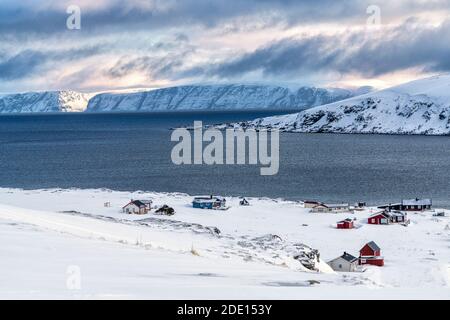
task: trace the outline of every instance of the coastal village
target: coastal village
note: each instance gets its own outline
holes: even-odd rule
[[[132,192],[103,189],[62,189],[28,190],[0,188],[0,218],[11,223],[0,225],[5,242],[16,245],[22,249],[16,258],[6,254],[2,263],[10,266],[23,257],[23,250],[38,255],[49,254],[48,248],[54,246],[55,238],[67,242],[52,254],[59,252],[58,261],[41,264],[38,268],[47,270],[50,278],[68,265],[80,264],[86,277],[96,276],[103,277],[108,284],[112,278],[127,279],[146,292],[148,287],[164,288],[170,280],[178,291],[180,280],[187,293],[197,283],[202,289],[197,292],[204,293],[204,288],[213,285],[214,289],[207,292],[208,296],[220,295],[221,290],[240,284],[263,297],[277,298],[281,291],[294,297],[305,294],[322,296],[331,293],[341,298],[345,295],[359,297],[364,294],[388,295],[403,292],[413,297],[422,294],[425,287],[431,295],[447,296],[450,283],[448,274],[450,223],[450,209],[441,209],[441,202],[415,198],[388,202],[379,201],[347,203],[312,200],[292,200],[243,196],[191,195],[184,193],[168,193],[141,191]],[[12,224],[27,228],[29,237],[44,237],[42,250],[36,248],[41,242],[23,240],[23,231],[11,234]],[[14,268],[6,268],[5,278],[11,278]],[[80,251],[80,256],[74,261],[72,253],[74,249]],[[84,267],[92,264],[95,258],[95,268]],[[87,247],[90,255],[81,254]]]
[[[392,203],[369,207],[365,202],[358,202],[352,205],[348,203],[329,203],[313,200],[305,200],[300,203],[305,209],[309,209],[310,214],[348,214],[348,217],[342,220],[338,220],[333,228],[347,230],[362,228],[365,224],[370,225],[377,225],[381,228],[388,225],[400,225],[406,227],[409,225],[410,221],[408,214],[416,214],[420,212],[428,212],[433,216],[438,216],[445,217],[447,213],[433,211],[432,200],[415,198],[416,199],[404,199],[397,203]],[[382,250],[375,241],[369,241],[361,246],[359,253],[354,255],[346,251],[346,248],[342,248],[343,254],[327,262],[332,269],[337,272],[365,272],[367,266],[383,267],[385,264],[385,260],[381,253]],[[148,199],[135,200],[131,199],[122,209],[122,213],[129,214],[144,215],[150,213],[153,209],[156,214],[175,215],[175,210],[166,204],[162,206],[152,206],[153,201]],[[227,204],[226,198],[212,195],[194,197],[191,204],[193,209],[216,210],[226,211],[231,208]],[[250,206],[251,202],[242,196],[239,201],[239,206]],[[359,216],[355,218],[355,213],[361,212],[362,213],[368,211],[371,213],[363,217]]]

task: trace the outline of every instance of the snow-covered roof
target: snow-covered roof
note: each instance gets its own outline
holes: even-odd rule
[[[414,205],[419,206],[432,205],[432,200],[430,199],[419,199],[415,198],[417,199],[412,199],[402,200],[402,205],[410,205],[408,206]]]
[[[375,217],[381,215],[382,215],[387,218],[389,218],[391,215],[391,213],[387,211],[381,211],[377,212],[369,216],[369,218]]]
[[[359,259],[345,252],[344,253],[344,254],[328,262],[330,263],[337,260],[341,260],[341,259],[346,261],[350,263],[353,263],[357,261]]]
[[[403,204],[401,203],[394,203],[390,204],[387,204],[379,206],[377,207],[380,208],[385,208],[397,206],[401,206]]]
[[[329,208],[336,208],[349,207],[349,204],[348,203],[336,204],[330,204],[327,203],[323,204],[323,205]]]
[[[138,207],[142,207],[147,205],[143,202],[139,200],[133,200],[131,201],[126,205],[125,204],[124,208],[130,205],[134,205]]]
[[[402,217],[406,216],[406,213],[399,211],[394,211],[389,213],[393,216],[397,216]]]

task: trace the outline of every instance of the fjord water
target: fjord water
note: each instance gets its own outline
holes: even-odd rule
[[[399,201],[403,198],[432,197],[435,205],[450,208],[450,137],[373,135],[293,134],[280,134],[280,172],[274,176],[260,176],[260,166],[238,165],[187,165],[177,166],[171,163],[171,149],[176,143],[170,141],[170,128],[185,125],[192,125],[194,120],[201,120],[207,124],[249,120],[259,117],[280,114],[280,112],[258,112],[172,113],[142,114],[53,114],[0,116],[0,187],[9,187],[29,189],[56,188],[104,188],[133,191],[138,190],[165,192],[185,192],[191,194],[215,194],[235,196],[279,197],[292,200],[315,199],[334,202],[349,201],[366,201],[371,204]]]

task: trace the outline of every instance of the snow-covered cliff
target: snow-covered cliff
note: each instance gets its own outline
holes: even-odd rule
[[[89,96],[82,93],[71,91],[51,91],[49,92],[34,92],[11,94],[0,96],[0,113],[23,113],[46,112],[81,112],[85,110],[87,106]]]
[[[304,87],[293,90],[287,87],[263,85],[234,85],[195,85],[166,88],[143,92],[118,94],[108,93],[97,95],[90,100],[87,108],[87,112],[136,111],[146,112],[151,111],[181,111],[204,110],[235,110],[268,109],[300,110],[345,99],[362,92],[357,90],[331,89]]]
[[[316,132],[405,134],[450,135],[450,74],[445,74],[415,81],[380,91],[367,94],[330,104],[309,109],[299,113],[258,119],[248,122],[228,126],[235,126],[260,128],[277,128],[284,131],[295,132]]]

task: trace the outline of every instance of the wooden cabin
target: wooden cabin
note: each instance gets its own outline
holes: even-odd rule
[[[143,201],[139,200],[132,200],[122,208],[123,212],[129,214],[147,214],[151,209],[151,201],[144,203]]]
[[[362,265],[367,265],[365,264],[379,266],[384,266],[384,259],[381,255],[381,250],[379,246],[373,241],[371,241],[362,247],[360,251],[359,264]]]
[[[193,204],[193,208],[204,209],[224,209],[226,206],[226,202],[225,198],[217,197],[215,197],[211,195],[212,196],[203,196],[195,197],[192,203]]]
[[[358,267],[359,262],[358,264],[359,259],[345,252],[344,253],[344,254],[328,262],[330,266],[334,271],[345,272],[352,272],[356,271]]]
[[[337,222],[337,229],[353,229],[354,227],[354,221],[351,219],[347,218],[347,219]]]

